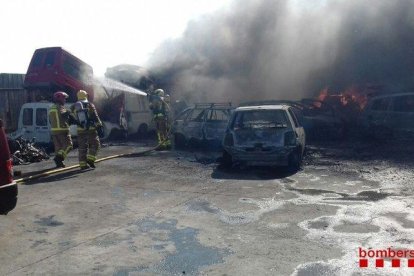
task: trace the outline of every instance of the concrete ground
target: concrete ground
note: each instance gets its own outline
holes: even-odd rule
[[[76,170],[20,185],[18,206],[11,213],[0,218],[0,275],[46,274],[51,275],[298,275],[414,275],[414,268],[407,268],[404,259],[402,268],[390,268],[390,261],[386,259],[385,268],[359,268],[358,247],[380,249],[387,248],[414,249],[413,151],[381,145],[344,144],[337,146],[309,146],[303,170],[293,175],[281,169],[269,168],[241,168],[225,171],[218,170],[214,153],[158,152],[142,157],[112,159],[98,164],[95,170],[80,171]],[[101,156],[143,150],[148,146],[133,144],[125,144],[103,148]],[[53,167],[52,160],[15,168],[26,173]],[[77,163],[74,152],[68,163]]]

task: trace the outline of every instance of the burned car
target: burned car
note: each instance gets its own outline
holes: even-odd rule
[[[244,106],[236,108],[233,113],[229,121],[223,141],[223,149],[222,166],[229,168],[235,163],[243,163],[249,165],[288,166],[295,171],[300,167],[305,147],[305,133],[293,110],[293,107],[288,105],[271,105]]]
[[[231,103],[200,103],[186,109],[178,115],[172,126],[173,140],[174,146],[177,148],[181,148],[187,146],[193,146],[216,147],[220,147],[232,108]]]
[[[295,113],[302,124],[306,133],[308,140],[334,139],[338,139],[343,137],[345,133],[346,129],[346,124],[342,117],[336,109],[330,104],[326,102],[313,99],[303,99],[299,101],[295,107],[301,111]]]
[[[414,137],[414,92],[409,93],[400,93],[378,96],[370,99],[363,113],[362,120],[362,124],[368,135],[381,139],[389,139],[390,137],[406,139]]]

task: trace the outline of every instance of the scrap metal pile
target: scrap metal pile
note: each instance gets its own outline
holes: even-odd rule
[[[30,141],[26,140],[21,137],[13,140],[8,138],[9,147],[11,152],[14,165],[20,165],[38,162],[49,159],[49,155],[45,151],[43,148],[36,147],[34,141]]]

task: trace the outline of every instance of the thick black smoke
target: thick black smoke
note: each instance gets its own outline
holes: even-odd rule
[[[296,99],[313,96],[326,86],[338,91],[353,86],[375,85],[391,92],[414,90],[414,2],[410,0],[375,0],[319,1],[237,0],[229,7],[217,13],[205,16],[189,23],[182,38],[165,42],[154,53],[149,65],[150,70],[154,72],[159,82],[177,98],[183,97],[193,101],[215,100],[228,101],[237,101],[256,99]]]

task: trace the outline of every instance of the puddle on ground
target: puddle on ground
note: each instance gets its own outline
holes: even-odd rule
[[[380,231],[380,227],[376,226],[377,225],[365,224],[355,224],[349,223],[351,224],[346,224],[338,225],[334,227],[333,228],[335,232],[346,233],[369,233],[378,232]]]
[[[409,219],[408,220],[409,213],[400,213],[392,212],[386,215],[386,216],[394,219],[401,224],[402,227],[409,229],[414,229],[414,221]]]
[[[156,232],[165,232],[168,236],[168,241],[174,245],[175,251],[166,255],[166,256],[160,263],[153,267],[128,267],[118,268],[113,274],[117,276],[127,275],[132,272],[136,272],[141,274],[150,273],[154,273],[157,275],[197,275],[202,267],[216,264],[224,262],[224,257],[230,254],[230,250],[204,246],[198,241],[197,237],[199,230],[189,227],[177,229],[177,220],[169,220],[162,222],[158,222],[152,219],[144,219],[136,223],[140,231],[145,233],[157,235]]]
[[[323,263],[310,263],[312,264],[308,264],[302,265],[297,269],[293,275],[300,276],[325,276],[338,275],[339,269],[331,265]]]
[[[309,222],[309,228],[312,229],[319,229],[324,230],[329,227],[329,222],[328,218],[322,217],[318,220]]]
[[[375,191],[369,190],[360,192],[356,194],[351,194],[343,193],[332,191],[320,189],[305,189],[295,188],[288,186],[285,188],[288,190],[297,192],[301,194],[308,195],[322,195],[327,196],[336,195],[341,196],[336,198],[328,197],[324,200],[330,200],[335,199],[339,200],[362,201],[378,201],[386,198],[392,194]]]
[[[34,221],[34,222],[39,225],[44,226],[55,227],[63,225],[64,223],[61,222],[54,219],[55,215],[52,215],[48,217],[42,217],[38,219],[40,220]]]
[[[367,201],[378,201],[384,199],[390,195],[392,194],[378,192],[376,191],[363,191],[361,192],[360,192],[355,195],[347,195],[344,197],[340,199],[343,200],[348,200]]]
[[[217,208],[211,207],[211,205],[209,202],[205,201],[191,201],[186,204],[187,210],[195,212],[204,212],[217,214],[219,211],[219,209]]]
[[[219,220],[225,223],[233,225],[237,225],[246,224],[259,220],[262,215],[266,213],[274,211],[281,208],[285,204],[285,200],[278,200],[274,198],[261,199],[241,198],[239,202],[251,204],[256,205],[258,209],[239,212],[235,213],[220,209],[220,208],[213,206],[209,202],[202,200],[192,201],[187,203],[186,207],[188,211],[199,212],[204,212],[216,214],[218,216]]]

